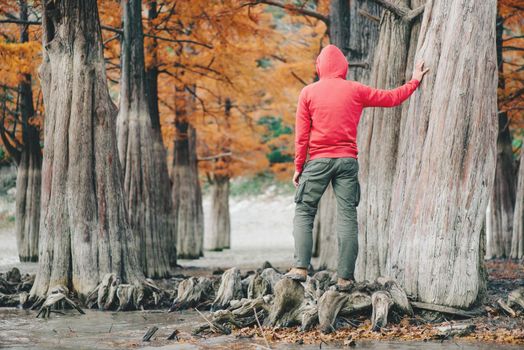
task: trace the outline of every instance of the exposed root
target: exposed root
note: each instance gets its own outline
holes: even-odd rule
[[[332,290],[328,290],[321,296],[318,302],[318,316],[320,328],[321,331],[326,334],[330,333],[335,330],[335,321],[340,311],[346,302],[348,297],[347,293],[341,293],[337,291]]]
[[[56,309],[64,309],[65,305],[77,310],[81,314],[86,314],[77,304],[67,297],[69,290],[64,286],[56,286],[51,289],[50,293],[42,305],[36,317],[48,318],[52,312],[57,312]]]
[[[234,267],[224,272],[221,278],[221,283],[216,297],[211,307],[212,311],[223,309],[227,307],[231,301],[237,299],[241,299],[244,295],[242,287],[240,272],[238,268]]]
[[[88,308],[93,308],[97,306],[100,310],[110,310],[123,311],[141,309],[145,307],[158,306],[161,302],[164,295],[161,289],[156,286],[152,280],[147,279],[143,280],[139,283],[133,284],[122,284],[120,278],[112,273],[104,275],[100,284],[87,296],[86,303]]]
[[[298,314],[299,308],[304,300],[304,288],[300,282],[287,278],[282,278],[275,286],[274,290],[275,298],[269,315],[264,323],[266,326],[287,327],[302,323],[301,322],[301,318]]]
[[[247,289],[247,297],[250,299],[254,299],[260,297],[262,297],[266,295],[271,294],[272,291],[271,284],[268,280],[263,277],[257,272],[252,279],[251,279]]]
[[[201,277],[200,278],[192,277],[181,282],[178,286],[177,296],[174,300],[169,310],[171,312],[197,306],[203,302],[208,301],[213,293],[213,283],[209,278]]]
[[[385,291],[377,291],[371,296],[373,310],[371,319],[372,323],[372,330],[377,331],[386,326],[388,321],[388,315],[389,309],[393,303],[393,300],[389,292]]]

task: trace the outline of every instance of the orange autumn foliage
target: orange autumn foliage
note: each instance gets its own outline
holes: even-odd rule
[[[43,111],[42,98],[37,77],[37,70],[41,61],[41,32],[39,26],[27,26],[27,42],[20,42],[21,24],[9,23],[3,23],[0,28],[0,99],[1,127],[15,148],[22,147],[22,124],[19,114],[20,105],[19,94],[19,84],[32,76],[33,100],[33,105],[35,109],[35,115],[27,122],[41,129],[43,121]],[[18,2],[1,0],[0,5],[0,19],[17,18],[19,11]],[[3,151],[4,158],[1,160],[6,161],[6,148],[0,140],[0,146]]]
[[[508,113],[511,122],[510,126],[518,131],[524,129],[524,7],[521,0],[498,0],[499,14],[503,21],[502,46],[503,61],[502,74],[499,75],[502,84],[499,84],[498,98],[499,102],[499,109]]]

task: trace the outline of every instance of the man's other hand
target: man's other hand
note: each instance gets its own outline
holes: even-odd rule
[[[424,62],[425,61],[422,60],[418,61],[415,67],[412,78],[417,80],[420,82],[425,74],[429,71],[429,68],[424,69]]]
[[[295,187],[298,187],[299,183],[299,178],[301,173],[297,171],[296,170],[293,176],[293,183]]]

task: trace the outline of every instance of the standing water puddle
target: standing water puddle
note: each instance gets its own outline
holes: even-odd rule
[[[262,339],[237,339],[234,335],[202,338],[194,338],[189,342],[191,329],[204,321],[195,311],[189,311],[170,313],[163,311],[123,312],[104,312],[85,310],[87,315],[80,315],[69,310],[65,315],[54,314],[48,319],[36,319],[36,312],[10,308],[0,308],[0,349],[98,349],[135,348],[164,350],[201,349],[262,349],[265,345]],[[458,343],[450,341],[441,342],[409,342],[357,341],[356,349],[399,350],[425,349],[430,350],[456,349],[469,350],[475,349],[488,350],[518,350],[520,346],[499,345],[483,343]],[[280,344],[271,344],[271,349],[319,349],[319,345]],[[152,325],[159,328],[150,342],[141,341],[143,336]],[[184,343],[166,339],[176,328]],[[322,344],[322,349],[338,349],[338,346]]]

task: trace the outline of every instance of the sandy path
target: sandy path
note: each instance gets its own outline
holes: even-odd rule
[[[259,267],[266,260],[270,262],[275,266],[288,267],[292,262],[293,249],[292,222],[294,206],[292,195],[261,195],[256,197],[240,198],[232,198],[230,205],[232,230],[231,249],[220,252],[205,251],[204,257],[197,260],[179,260],[180,264],[185,267],[212,268],[225,268],[233,266],[240,266],[244,268]],[[18,259],[14,231],[14,222],[6,220],[0,221],[0,271],[5,271],[16,265],[25,273],[36,272],[36,263],[20,263]],[[210,226],[209,217],[210,201],[207,196],[204,200],[204,211],[206,230],[207,232]]]

